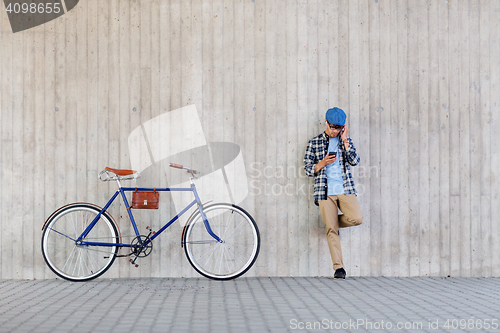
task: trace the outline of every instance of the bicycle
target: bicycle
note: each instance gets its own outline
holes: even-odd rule
[[[99,277],[109,269],[117,257],[131,257],[129,261],[137,267],[136,260],[152,253],[153,241],[157,237],[196,203],[198,209],[192,213],[182,231],[181,242],[189,262],[196,271],[207,278],[218,280],[227,280],[236,278],[247,272],[256,261],[260,248],[260,235],[258,227],[251,215],[239,206],[227,203],[217,203],[204,206],[201,202],[194,182],[200,172],[171,162],[170,167],[187,170],[190,175],[190,187],[182,188],[146,188],[122,187],[121,181],[138,179],[140,175],[132,170],[106,168],[97,175],[101,181],[117,181],[118,189],[103,208],[90,203],[73,203],[59,208],[48,217],[42,228],[42,252],[45,262],[56,275],[69,281],[86,281]],[[148,236],[140,234],[125,193],[131,191],[191,191],[195,199],[156,232],[149,230]],[[131,243],[123,243],[117,223],[107,210],[120,193],[135,234]],[[120,248],[128,248],[131,252],[122,255],[118,254]]]

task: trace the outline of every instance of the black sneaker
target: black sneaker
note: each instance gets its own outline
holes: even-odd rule
[[[346,273],[344,269],[345,268],[340,268],[336,270],[334,275],[334,279],[345,279]]]

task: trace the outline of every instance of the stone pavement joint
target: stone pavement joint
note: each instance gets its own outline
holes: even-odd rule
[[[97,279],[89,282],[75,283],[59,279],[45,280],[0,280],[0,332],[233,332],[317,332],[326,331],[349,332],[500,332],[500,278],[418,278],[352,277],[345,280],[335,280],[324,277],[300,277],[244,278],[222,282],[199,278]]]

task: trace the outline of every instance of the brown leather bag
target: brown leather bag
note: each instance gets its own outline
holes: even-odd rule
[[[159,194],[156,190],[152,191],[137,191],[137,188],[132,195],[132,205],[128,208],[139,209],[158,209],[159,205]]]

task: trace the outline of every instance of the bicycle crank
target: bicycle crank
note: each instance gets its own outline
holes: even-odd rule
[[[135,263],[137,258],[142,258],[147,256],[152,252],[152,248],[153,248],[152,242],[150,242],[150,239],[151,231],[148,236],[142,235],[136,237],[132,240],[131,245],[131,251],[130,255],[135,256],[135,257],[136,258],[128,260],[136,267],[139,265]]]

